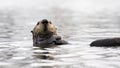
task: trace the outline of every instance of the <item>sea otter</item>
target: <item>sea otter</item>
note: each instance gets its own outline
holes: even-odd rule
[[[115,47],[120,46],[120,38],[109,38],[107,39],[102,39],[94,41],[89,45],[91,46],[104,47]]]
[[[46,20],[48,19],[44,19],[40,21],[38,21],[38,22],[32,31],[31,30],[33,37],[33,45],[36,46],[43,46],[54,45],[58,45],[67,44],[68,42],[64,40],[62,40],[61,36],[59,36],[57,35],[57,31],[56,27],[51,23],[53,22]]]

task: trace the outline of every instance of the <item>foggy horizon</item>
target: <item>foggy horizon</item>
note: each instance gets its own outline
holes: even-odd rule
[[[5,8],[10,9],[17,9],[15,8],[20,9],[32,9],[32,8],[36,9],[34,8],[39,9],[45,9],[53,7],[58,7],[63,8],[67,9],[65,8],[71,9],[75,11],[83,11],[90,12],[94,11],[109,10],[115,11],[118,10],[120,7],[120,3],[119,5],[120,1],[118,0],[64,0],[66,1],[62,0],[59,1],[55,0],[50,0],[52,1],[44,0],[45,1],[41,0],[33,0],[35,1],[31,0],[0,0],[0,9],[7,9]]]

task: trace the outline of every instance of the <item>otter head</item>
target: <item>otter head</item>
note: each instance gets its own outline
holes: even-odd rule
[[[43,38],[47,38],[51,37],[51,36],[56,34],[56,30],[55,26],[51,23],[51,21],[46,20],[48,19],[43,19],[42,21],[38,21],[38,22],[34,28],[33,31],[31,31],[33,35],[33,39],[35,37]]]

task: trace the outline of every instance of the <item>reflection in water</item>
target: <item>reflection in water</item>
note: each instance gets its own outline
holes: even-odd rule
[[[39,59],[49,59],[49,60],[53,60],[54,59],[52,53],[50,53],[49,51],[47,51],[47,49],[44,48],[50,48],[50,47],[47,47],[47,46],[46,47],[42,47],[42,48],[41,47],[37,47],[37,48],[32,49],[34,50],[34,57]],[[52,47],[51,48],[52,48]]]
[[[25,9],[20,8],[16,9],[13,9],[14,13],[7,10],[1,10],[0,13],[0,68],[120,68],[120,59],[119,61],[120,55],[120,48],[103,48],[89,47],[89,43],[94,40],[97,39],[112,37],[120,37],[120,32],[119,13],[120,15],[119,9],[115,11],[117,12],[102,10],[97,12],[91,13],[82,12],[80,11],[76,12],[76,10],[69,10],[72,8],[62,8],[59,6],[54,6],[44,9],[31,8]],[[61,46],[49,47],[45,48],[33,47],[32,42],[32,36],[30,32],[33,27],[35,26],[36,22],[45,18],[50,20],[57,26],[58,30],[58,34],[62,35],[64,39],[67,39],[70,44]]]
[[[50,61],[54,60],[54,54],[48,50],[44,48],[36,47],[33,48],[34,52],[33,51],[34,63],[32,64],[33,67],[39,68],[40,66],[41,68],[55,68],[56,66],[53,65],[53,66],[46,66],[49,65]],[[35,62],[36,64],[34,64]],[[40,60],[41,60],[41,61]],[[37,62],[37,63],[36,63]],[[39,63],[40,63],[40,64]],[[38,64],[38,65],[37,64]],[[42,67],[41,67],[42,66]]]

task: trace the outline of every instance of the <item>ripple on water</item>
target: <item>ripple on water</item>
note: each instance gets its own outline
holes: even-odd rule
[[[23,60],[27,57],[20,56],[22,57],[18,56],[20,57],[12,57],[12,60]]]
[[[32,67],[36,67],[47,66],[54,66],[52,67],[57,66],[61,66],[73,64],[74,63],[67,63],[55,61],[54,61],[50,63],[32,63],[31,65]]]

